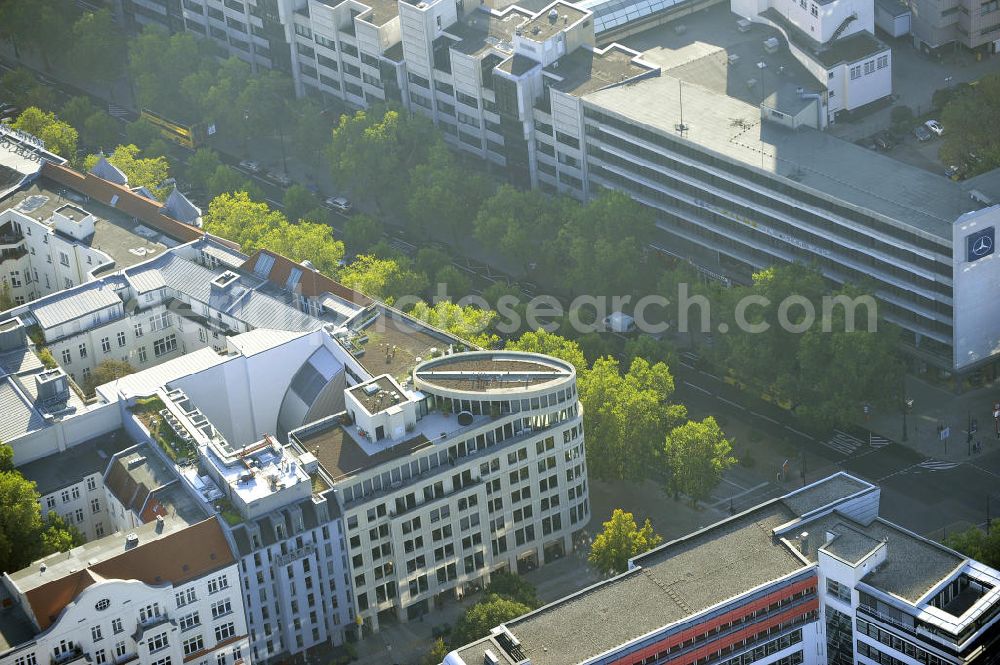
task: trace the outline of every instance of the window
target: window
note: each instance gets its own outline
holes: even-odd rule
[[[105,530],[102,522],[97,522],[95,525],[95,533],[97,537],[103,537],[105,534]]]
[[[116,642],[114,653],[115,653],[115,659],[120,658],[126,654],[126,643],[127,642],[123,641]]]
[[[166,649],[169,645],[166,631],[151,638],[148,643],[149,653],[153,653]]]
[[[154,341],[154,356],[158,357],[176,350],[177,346],[176,336],[172,334],[164,338]]]
[[[102,630],[99,625],[91,627],[92,641],[97,642],[103,639]]]
[[[828,578],[827,581],[827,593],[841,601],[850,604],[851,602],[851,588],[832,579]]]
[[[73,487],[71,492],[73,500],[79,499],[81,494],[80,491],[79,487]]]
[[[864,62],[864,75],[868,75],[874,72],[876,68],[874,60]]]
[[[107,659],[106,651],[104,649],[100,649],[95,651],[94,656],[96,665],[103,665],[106,663]]]
[[[87,357],[87,348],[85,343],[81,343],[78,348],[79,355],[82,359]]]
[[[113,619],[111,623],[113,632],[115,634],[119,634],[123,632],[123,623],[121,618]]]
[[[200,617],[198,612],[193,612],[181,617],[178,622],[181,631],[185,631],[200,625]]]
[[[91,503],[92,513],[99,513],[101,509],[100,500],[99,498],[92,498]]]
[[[204,649],[204,641],[203,636],[198,635],[183,641],[183,655],[188,656]]]
[[[889,55],[882,55],[877,58],[877,69],[883,69],[889,66]]]
[[[71,357],[71,353],[69,349],[64,349],[61,353],[62,360],[64,364],[70,364],[72,361]]]
[[[850,76],[851,80],[855,80],[861,77],[861,65],[857,65],[850,68]]]
[[[65,253],[61,251],[59,252],[60,258],[60,263],[64,266],[69,266],[69,256]]]
[[[126,335],[124,331],[119,331],[117,334],[117,338],[118,346],[123,348],[126,344]]]
[[[216,619],[232,612],[230,599],[226,599],[212,604],[211,608],[213,619]]]
[[[143,326],[141,322],[134,324],[134,333],[137,338],[143,336]]]
[[[54,496],[48,496],[46,500],[47,508],[50,509],[54,509],[56,505],[56,500]]]
[[[96,489],[96,482],[95,477],[91,476],[86,479],[86,484],[88,491],[92,491]]]
[[[196,593],[194,588],[190,588],[184,591],[180,591],[175,594],[175,598],[178,609],[179,608],[196,601]]]
[[[110,339],[107,337],[101,338],[101,346],[104,353],[109,353],[111,349]]]
[[[208,581],[208,590],[210,594],[218,592],[218,591],[229,587],[228,578],[224,575]]]
[[[138,361],[142,363],[147,362],[147,354],[146,347],[143,346],[138,348],[137,353]]]
[[[82,369],[82,379],[85,384],[89,379],[91,374],[91,369],[86,367]]]
[[[145,622],[159,616],[160,614],[160,609],[158,603],[153,603],[140,609],[139,615],[140,619],[140,622]]]
[[[811,6],[810,12],[813,17],[818,17],[818,8],[815,4]]]
[[[84,513],[83,509],[76,509],[75,514],[75,521],[78,523],[82,523],[84,520]]]
[[[234,624],[232,621],[215,627],[215,633],[216,641],[220,642],[231,637],[236,633]]]

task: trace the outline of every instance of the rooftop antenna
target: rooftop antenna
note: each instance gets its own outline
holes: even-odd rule
[[[683,119],[683,81],[678,78],[679,96],[679,100],[680,122],[674,126],[676,131],[682,135],[686,132],[688,128]]]

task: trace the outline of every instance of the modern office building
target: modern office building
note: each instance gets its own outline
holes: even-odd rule
[[[488,637],[450,652],[443,665],[589,665],[593,664],[760,665],[989,664],[1000,662],[1000,572],[879,518],[879,488],[842,472],[633,558],[627,572],[494,628]]]
[[[961,46],[987,56],[1000,53],[1000,16],[997,12],[1000,7],[990,2],[976,2],[968,0],[960,0],[956,2],[941,4],[926,0],[908,0],[911,11],[911,26],[914,46],[928,52],[948,47]]]
[[[690,262],[709,277],[743,283],[760,268],[791,261],[816,265],[830,281],[869,287],[882,303],[880,313],[903,329],[905,347],[921,368],[995,374],[995,348],[970,347],[966,340],[989,333],[958,332],[963,314],[955,309],[958,291],[983,294],[991,289],[978,272],[965,270],[967,255],[954,243],[953,230],[963,214],[996,205],[996,199],[972,196],[968,187],[821,132],[838,117],[891,94],[892,52],[874,36],[875,6],[871,1],[686,3],[624,4],[618,2],[490,3],[470,6],[457,0],[342,2],[291,0],[278,6],[289,41],[290,71],[300,94],[325,95],[359,107],[389,101],[432,118],[451,145],[505,168],[512,182],[588,200],[603,188],[621,189],[656,212],[658,229],[653,248]]]
[[[100,539],[66,552],[53,554],[20,571],[4,574],[0,580],[0,661],[3,665],[140,663],[144,665],[167,665],[191,662],[231,665],[249,664],[246,622],[238,566],[218,518],[210,517],[194,524],[169,514],[132,530]]]

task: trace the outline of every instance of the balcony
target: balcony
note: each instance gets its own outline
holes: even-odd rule
[[[74,649],[58,655],[54,655],[51,660],[51,665],[65,665],[89,663],[92,662],[88,654],[83,653],[81,648],[75,647]]]

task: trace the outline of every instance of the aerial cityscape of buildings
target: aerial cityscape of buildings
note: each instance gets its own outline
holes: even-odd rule
[[[386,626],[419,620],[484,589],[499,570],[525,574],[575,553],[593,521],[576,366],[546,354],[480,348],[267,248],[250,252],[203,229],[201,209],[175,187],[162,203],[103,156],[85,173],[32,137],[0,125],[0,284],[13,306],[0,314],[0,442],[12,447],[14,467],[37,489],[42,515],[56,514],[78,530],[86,543],[0,575],[0,665],[232,665],[308,661],[310,649],[370,639]],[[916,50],[954,44],[989,55],[1000,50],[996,2],[905,0],[562,0],[467,3],[463,0],[120,0],[114,7],[123,27],[161,26],[210,38],[256,68],[289,72],[297,92],[364,108],[387,102],[432,119],[451,147],[490,162],[513,184],[590,201],[602,188],[623,191],[657,216],[653,248],[725,283],[780,263],[809,263],[835,285],[866,283],[880,302],[880,315],[901,327],[903,347],[925,367],[962,376],[1000,369],[1000,264],[993,252],[1000,215],[1000,169],[958,182],[833,136],[828,131],[854,111],[893,99],[894,48],[885,39],[908,38]],[[441,665],[915,665],[1000,665],[1000,571],[880,517],[880,487],[843,471],[808,484],[801,487],[731,516],[630,559],[626,570],[493,628],[489,636],[451,649]],[[108,360],[126,362],[135,372],[100,383],[94,377]]]

